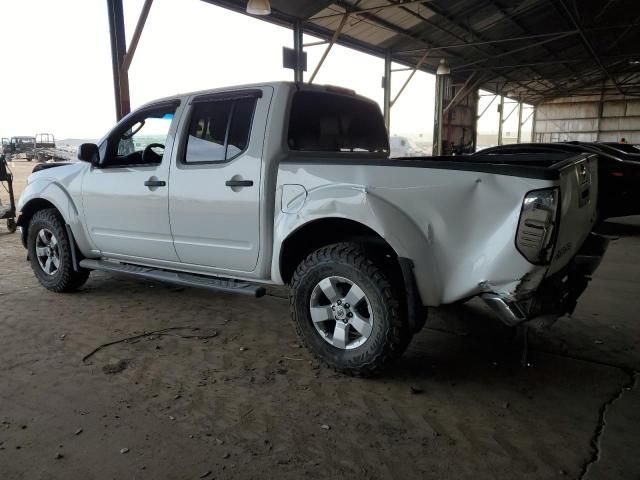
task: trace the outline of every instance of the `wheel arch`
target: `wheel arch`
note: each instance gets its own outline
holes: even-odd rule
[[[54,208],[58,213],[73,235],[76,245],[83,254],[87,255],[93,248],[88,236],[85,231],[79,211],[73,199],[64,187],[55,181],[48,181],[44,179],[28,184],[19,201],[18,207],[19,215],[17,224],[22,230],[22,241],[25,246],[28,233],[29,223],[36,212],[48,208]]]
[[[391,281],[400,287],[400,293],[406,300],[406,311],[408,324],[415,333],[423,327],[426,320],[426,310],[423,305],[417,285],[412,260],[401,256],[385,238],[369,226],[355,220],[339,217],[329,217],[310,221],[301,225],[290,234],[282,243],[278,260],[280,273],[284,282],[289,283],[298,265],[311,253],[324,246],[344,242],[352,242],[361,245],[371,254],[384,264],[384,268],[391,276]]]
[[[64,218],[58,207],[50,201],[43,198],[36,197],[30,200],[22,207],[20,214],[18,218],[17,224],[21,229],[21,239],[24,246],[27,247],[28,230],[31,219],[38,211],[51,208],[56,210]]]
[[[328,217],[309,221],[299,226],[284,239],[281,246],[278,261],[280,274],[284,283],[289,283],[297,266],[308,255],[319,248],[330,244],[348,241],[365,245],[374,249],[381,254],[389,255],[396,259],[398,255],[391,245],[378,233],[370,227],[354,220],[340,217]]]

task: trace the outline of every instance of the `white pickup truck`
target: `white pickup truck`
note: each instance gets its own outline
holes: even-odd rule
[[[266,285],[290,285],[290,310],[300,338],[314,354],[331,367],[351,374],[370,375],[401,353],[426,320],[426,308],[481,296],[507,324],[517,325],[539,317],[556,317],[571,311],[606,249],[606,241],[590,233],[596,217],[597,159],[590,155],[557,154],[389,159],[389,141],[377,104],[343,88],[287,83],[270,83],[179,95],[147,104],[120,121],[98,144],[83,144],[77,153],[81,162],[33,172],[18,205],[22,237],[33,271],[43,286],[56,292],[71,291],[81,286],[94,269],[216,290],[262,296]]]

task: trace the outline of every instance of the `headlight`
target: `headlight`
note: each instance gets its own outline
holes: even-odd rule
[[[516,246],[518,250],[526,259],[535,264],[548,264],[551,258],[557,232],[557,216],[559,200],[559,188],[530,191],[524,199],[516,237]]]

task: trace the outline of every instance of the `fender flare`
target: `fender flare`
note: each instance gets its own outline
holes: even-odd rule
[[[80,212],[73,199],[62,185],[59,182],[46,179],[40,179],[28,184],[20,198],[18,209],[20,213],[18,220],[18,224],[23,230],[23,243],[25,243],[28,222],[33,214],[42,208],[31,209],[32,206],[43,200],[47,202],[57,209],[66,224],[73,235],[75,243],[82,254],[87,253],[94,248],[84,228]]]

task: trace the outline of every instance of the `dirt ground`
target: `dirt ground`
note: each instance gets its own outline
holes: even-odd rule
[[[78,294],[53,294],[40,287],[30,269],[18,236],[0,228],[0,479],[297,479],[301,478],[402,479],[544,479],[549,478],[640,479],[640,397],[636,371],[640,370],[638,310],[640,293],[640,218],[629,218],[605,227],[616,239],[572,318],[563,318],[549,330],[531,333],[531,367],[520,367],[518,343],[476,302],[431,312],[426,328],[417,336],[401,361],[381,378],[370,380],[347,378],[320,367],[304,349],[300,348],[289,320],[287,302],[279,291],[259,300],[174,287],[94,272],[86,286]],[[83,362],[83,357],[102,344],[156,330],[164,332],[105,347]],[[17,161],[13,165],[19,192],[33,164]]]

